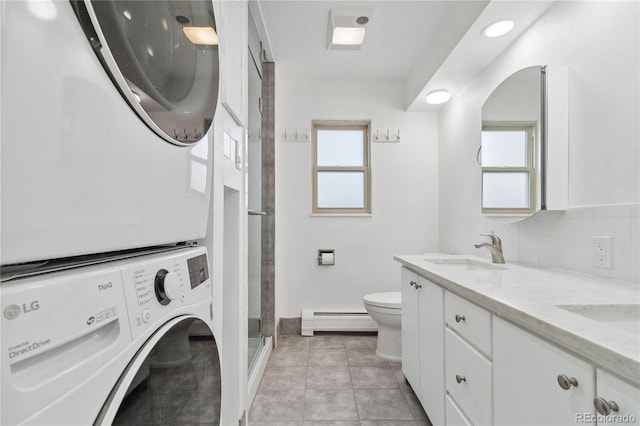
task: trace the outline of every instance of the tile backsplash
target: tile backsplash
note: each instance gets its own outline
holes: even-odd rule
[[[505,259],[539,266],[554,267],[616,279],[640,283],[639,265],[640,261],[640,204],[621,204],[619,205],[593,206],[569,208],[565,211],[542,211],[519,223],[511,224],[500,224],[487,219],[484,225],[487,231],[493,231],[502,237]],[[593,257],[593,236],[611,236],[611,247],[612,269],[607,269],[594,266]]]

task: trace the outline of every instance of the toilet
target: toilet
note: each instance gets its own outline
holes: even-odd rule
[[[401,291],[396,292],[388,292],[374,293],[364,296],[363,300],[365,308],[371,317],[378,325],[378,333],[376,354],[380,357],[387,360],[401,362]]]

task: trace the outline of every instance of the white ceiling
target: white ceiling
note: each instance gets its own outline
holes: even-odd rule
[[[486,5],[487,1],[411,1],[403,0],[371,1],[327,0],[323,1],[295,0],[261,0],[260,5],[279,73],[286,76],[336,78],[387,78],[405,79],[420,55],[437,57],[442,61],[463,35]],[[370,22],[366,26],[366,37],[360,51],[330,50],[326,48],[329,13],[331,9],[354,9],[371,8],[373,12]]]
[[[511,43],[551,5],[552,1],[448,0],[444,1],[426,0],[386,0],[382,1],[348,0],[258,0],[253,6],[264,26],[262,37],[267,46],[268,57],[277,63],[278,74],[285,77],[308,78],[337,78],[396,79],[403,80],[406,88],[406,105],[409,110],[425,111],[438,109],[424,103],[424,95],[441,82],[453,94]],[[331,9],[359,9],[368,8],[373,10],[370,22],[366,26],[366,37],[361,50],[327,50],[327,26]],[[516,20],[516,30],[487,47],[487,38],[480,38],[480,31],[485,25],[506,17]]]

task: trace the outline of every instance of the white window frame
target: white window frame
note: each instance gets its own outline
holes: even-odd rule
[[[482,131],[525,131],[527,136],[527,158],[526,165],[521,167],[487,167],[481,166],[482,172],[482,180],[483,182],[485,172],[495,173],[514,172],[525,172],[529,174],[529,208],[483,208],[484,193],[481,194],[482,213],[487,214],[530,214],[537,211],[536,200],[537,177],[536,162],[536,143],[537,127],[535,123],[521,122],[483,122]]]
[[[312,162],[313,166],[312,175],[313,188],[312,193],[312,214],[371,214],[371,178],[370,155],[371,148],[370,133],[370,121],[314,121],[312,135]],[[328,208],[318,207],[318,173],[327,171],[332,172],[347,172],[352,171],[363,172],[364,176],[364,206],[361,208],[353,208],[349,207],[341,208]],[[317,140],[318,130],[363,130],[363,166],[318,166],[317,155]]]

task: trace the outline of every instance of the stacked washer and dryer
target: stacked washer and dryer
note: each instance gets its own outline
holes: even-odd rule
[[[212,169],[212,123],[217,103],[219,80],[218,41],[212,0],[167,0],[135,1],[80,0],[74,1],[28,0],[0,3],[1,111],[1,265],[0,300],[2,307],[0,424],[219,424],[220,412],[220,372],[217,347],[212,330],[212,287],[207,250],[194,242],[205,238],[208,223]]]

